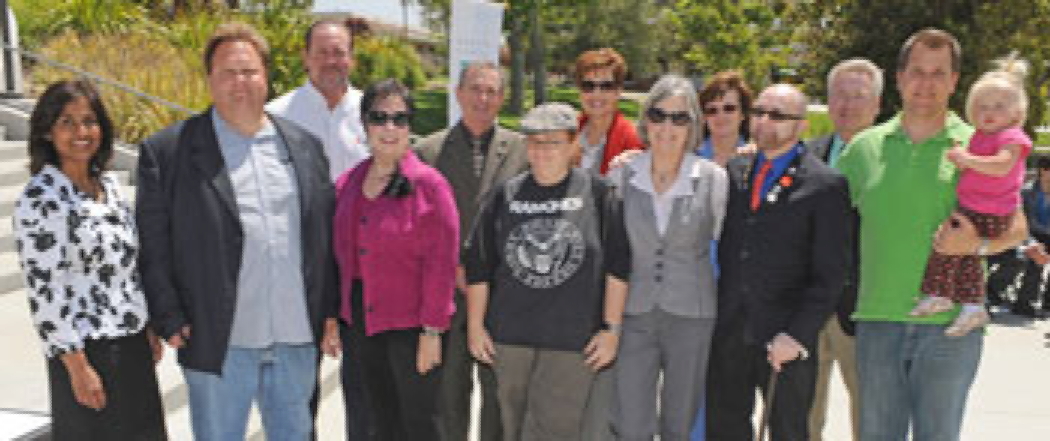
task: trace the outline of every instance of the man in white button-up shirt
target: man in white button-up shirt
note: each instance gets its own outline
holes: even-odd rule
[[[325,20],[314,23],[307,32],[303,60],[309,80],[302,86],[270,102],[267,106],[268,111],[291,120],[306,129],[322,141],[330,166],[330,175],[333,182],[344,172],[352,168],[369,155],[359,114],[361,92],[349,83],[349,73],[354,64],[352,31],[344,22]]]
[[[354,64],[352,31],[344,21],[322,20],[313,23],[306,33],[303,61],[308,74],[308,81],[302,86],[270,102],[267,106],[267,111],[288,119],[304,128],[320,140],[328,157],[330,178],[334,183],[339,176],[369,156],[359,110],[362,93],[349,83],[349,73]],[[364,393],[359,367],[343,371],[342,379],[348,439],[367,439],[368,423],[368,411],[363,397]],[[342,341],[347,342],[348,327],[341,326]],[[316,390],[311,406],[316,417],[317,394]],[[352,362],[353,357],[345,357],[344,362]]]

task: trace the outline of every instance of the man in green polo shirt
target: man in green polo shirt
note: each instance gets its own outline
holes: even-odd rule
[[[957,170],[944,156],[954,143],[966,144],[974,129],[947,108],[959,76],[961,49],[956,39],[946,32],[928,28],[910,36],[900,51],[896,75],[903,108],[899,115],[856,136],[838,161],[838,167],[849,180],[852,201],[860,214],[860,281],[857,311],[857,360],[861,402],[860,440],[906,440],[910,425],[914,440],[959,440],[966,399],[978,368],[983,342],[983,332],[974,332],[962,337],[947,337],[943,332],[957,311],[924,317],[908,316],[918,298],[926,261],[932,247],[945,254],[991,254],[1015,246],[1028,235],[1023,215],[1014,216],[1014,225],[1000,240],[981,240],[967,218],[955,214]],[[950,215],[957,223],[946,222]]]

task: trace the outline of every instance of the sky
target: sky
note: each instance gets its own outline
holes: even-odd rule
[[[392,24],[402,24],[402,9],[400,0],[314,0],[314,11],[321,12],[350,12],[368,17],[376,18]],[[422,27],[420,8],[414,2],[410,2],[409,11],[409,26],[416,28]]]

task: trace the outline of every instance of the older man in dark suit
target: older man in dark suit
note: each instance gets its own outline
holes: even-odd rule
[[[334,355],[339,347],[337,322],[338,282],[330,237],[335,196],[328,175],[328,165],[320,142],[297,125],[263,112],[267,93],[267,45],[259,34],[245,24],[222,25],[207,43],[205,54],[208,87],[215,105],[211,109],[161,131],[142,144],[138,175],[137,215],[141,244],[140,267],[153,326],[169,345],[179,350],[179,360],[187,382],[194,437],[199,440],[244,439],[250,407],[257,401],[269,439],[306,440],[312,431],[309,401],[316,384],[318,349]]]
[[[759,152],[754,158],[740,157],[731,160],[727,167],[730,183],[727,213],[719,249],[720,275],[717,319],[709,365],[707,407],[708,441],[753,439],[752,417],[756,387],[772,396],[770,424],[774,440],[808,440],[807,419],[813,395],[816,372],[815,356],[817,335],[832,312],[844,285],[849,254],[848,241],[851,218],[846,180],[806,150],[798,139],[805,128],[806,97],[792,85],[773,85],[761,93],[751,109],[751,134]],[[776,394],[766,390],[771,373],[775,372]]]
[[[459,213],[462,236],[468,238],[480,202],[489,189],[524,171],[528,165],[525,155],[524,136],[514,131],[498,126],[496,119],[504,99],[504,83],[502,73],[498,65],[488,62],[474,62],[464,67],[456,87],[456,97],[462,111],[462,119],[451,127],[431,134],[418,142],[416,149],[421,159],[437,168],[451,184]],[[446,440],[467,441],[470,423],[470,399],[473,388],[472,366],[476,365],[467,349],[466,334],[465,280],[461,269],[457,278],[456,312],[447,336],[448,344],[444,362],[441,407],[444,434]],[[477,364],[481,390],[480,440],[497,440],[502,439],[494,376],[491,366]]]

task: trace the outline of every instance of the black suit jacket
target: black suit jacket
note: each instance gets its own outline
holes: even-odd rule
[[[735,157],[727,166],[730,182],[727,212],[719,248],[720,275],[717,326],[743,326],[746,342],[763,345],[780,332],[787,333],[811,351],[815,349],[817,336],[842,294],[847,270],[850,211],[846,179],[813,156],[803,151],[795,165],[796,171],[790,183],[783,188],[775,202],[764,199],[756,211],[750,209],[750,172],[754,158]]]
[[[850,235],[851,251],[845,290],[836,308],[836,315],[843,330],[847,335],[854,336],[856,323],[851,317],[856,308],[859,284],[859,215],[856,210],[851,210],[851,226]],[[828,163],[834,134],[830,134],[806,141],[806,149],[825,163]]]
[[[139,158],[136,211],[141,243],[140,268],[153,327],[163,338],[169,338],[185,325],[191,325],[192,333],[187,345],[179,351],[179,360],[183,367],[220,374],[228,344],[235,309],[243,239],[235,195],[218,142],[209,110],[162,130],[142,143]],[[337,316],[338,307],[338,279],[331,241],[332,220],[334,209],[334,191],[328,177],[328,165],[320,141],[288,120],[268,115],[288,148],[299,188],[301,216],[302,269],[309,317],[316,343],[321,341],[324,318]]]

